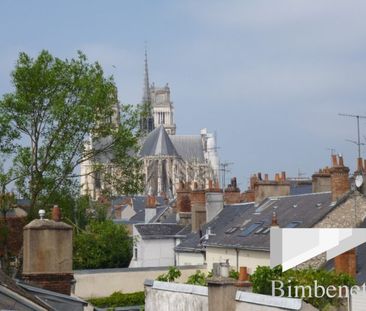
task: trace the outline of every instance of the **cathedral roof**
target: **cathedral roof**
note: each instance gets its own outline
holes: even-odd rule
[[[178,153],[185,161],[189,162],[196,161],[200,163],[204,163],[204,153],[202,144],[202,140],[200,135],[171,135],[170,138],[175,148]]]
[[[149,133],[144,142],[142,148],[139,155],[143,157],[148,156],[179,156],[179,155],[174,146],[166,131],[162,125]]]

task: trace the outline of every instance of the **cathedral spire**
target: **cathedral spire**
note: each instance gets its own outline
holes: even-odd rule
[[[147,102],[150,103],[151,101],[150,92],[149,79],[148,68],[147,51],[146,42],[145,44],[145,59],[144,78],[144,82],[143,93],[143,97],[142,102],[143,104]]]

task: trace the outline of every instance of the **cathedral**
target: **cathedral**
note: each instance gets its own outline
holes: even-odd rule
[[[173,198],[176,193],[176,187],[180,181],[189,182],[195,182],[203,187],[207,185],[209,180],[219,180],[219,160],[217,152],[215,135],[204,129],[197,135],[177,135],[174,117],[174,106],[170,98],[170,89],[167,83],[164,87],[157,87],[154,83],[150,85],[149,78],[147,55],[145,50],[145,62],[143,96],[141,105],[142,109],[140,127],[143,137],[140,142],[140,150],[137,155],[143,163],[144,187],[144,194],[163,195]],[[86,176],[81,178],[82,194],[88,194],[94,199],[98,198],[103,187],[103,177],[87,173],[94,163],[88,161],[81,166],[81,174]],[[98,160],[100,164],[107,165],[113,155],[104,155]],[[114,195],[123,195],[121,192]]]

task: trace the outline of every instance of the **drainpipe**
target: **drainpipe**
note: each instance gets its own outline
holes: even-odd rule
[[[235,251],[236,249],[236,270],[239,271],[239,249],[236,248]]]

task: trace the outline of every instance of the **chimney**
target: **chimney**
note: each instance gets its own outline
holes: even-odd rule
[[[279,227],[277,217],[277,213],[274,211],[273,210],[272,216],[271,227]]]
[[[281,173],[281,179],[282,181],[286,181],[286,173],[287,172],[283,171]]]
[[[259,175],[257,175],[259,180],[262,180],[262,175],[260,171],[258,174]]]
[[[224,206],[224,204],[223,193],[219,192],[207,192],[206,195],[206,223],[210,222],[216,215],[220,213]]]
[[[240,203],[241,201],[241,197],[240,190],[237,186],[237,181],[236,177],[234,177],[231,179],[231,183],[228,188],[225,189],[224,198],[225,205],[226,204],[233,204]]]
[[[337,155],[336,154],[332,154],[331,158],[332,156],[332,167],[338,166]]]
[[[192,219],[192,232],[197,232],[206,221],[206,194],[204,189],[195,189],[197,190],[193,190],[190,194],[191,207]]]
[[[362,158],[358,158],[357,161],[357,170],[358,172],[362,172],[364,171],[363,160]]]
[[[145,223],[149,223],[156,215],[156,197],[152,195],[148,195],[146,199],[145,210]]]
[[[280,180],[280,176],[277,172],[275,175],[275,182],[279,182]]]
[[[338,273],[346,273],[352,277],[356,277],[356,268],[357,264],[356,249],[354,248],[334,258],[334,263],[335,271]]]
[[[213,184],[213,182],[211,178],[208,182],[208,189],[210,190],[214,189]]]
[[[52,220],[54,220],[56,222],[60,222],[61,220],[61,211],[59,207],[57,206],[59,205],[54,205],[52,209]]]
[[[276,173],[275,176],[275,180],[268,180],[266,177],[265,180],[257,180],[254,185],[254,189],[255,195],[254,193],[255,202],[258,203],[265,199],[266,198],[273,196],[285,196],[290,194],[290,184],[286,179],[286,173],[282,171],[281,177],[282,175],[282,179],[280,178],[280,174]]]
[[[320,170],[312,175],[312,192],[314,193],[331,191],[331,178],[330,171],[328,167],[325,168]]]
[[[236,293],[236,288],[235,286],[236,280],[231,278],[222,276],[223,272],[218,275],[217,276],[215,272],[213,277],[207,279],[208,291],[208,311],[223,311],[221,310],[230,311],[235,311],[236,307],[235,295]],[[222,268],[220,263],[220,270]]]
[[[184,184],[182,181],[179,184],[179,188],[177,191],[177,201],[176,206],[178,214],[179,213],[183,212],[186,213],[190,213],[191,211],[191,203],[190,196],[191,190],[188,184]]]
[[[74,281],[73,275],[72,258],[72,227],[63,222],[45,219],[43,219],[44,215],[44,211],[40,210],[41,219],[34,220],[24,227],[23,232],[24,237],[23,252],[23,269],[22,278],[26,283],[63,294],[70,295],[72,285]],[[56,219],[60,219],[60,215],[57,211],[58,207],[54,208],[52,212]]]
[[[267,174],[265,174],[265,181],[269,181],[269,175]]]
[[[333,164],[336,163],[336,165],[334,165],[330,168],[331,182],[332,201],[334,202],[336,201],[344,195],[350,190],[349,173],[349,168],[345,166],[344,167],[343,158],[340,154],[337,160],[337,155],[332,155]]]

